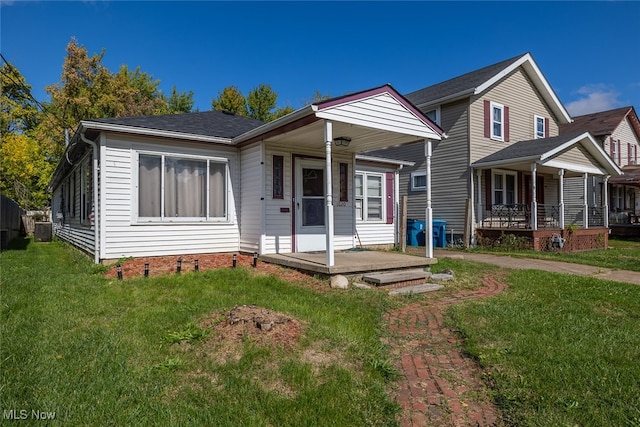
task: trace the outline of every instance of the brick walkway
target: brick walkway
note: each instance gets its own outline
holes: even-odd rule
[[[401,374],[401,379],[398,383],[396,399],[402,409],[399,420],[402,426],[491,426],[497,423],[497,411],[484,392],[479,369],[474,361],[461,354],[460,347],[461,340],[448,328],[444,325],[443,310],[447,307],[463,300],[483,298],[499,294],[505,289],[504,285],[491,277],[487,276],[483,278],[484,286],[479,290],[462,292],[454,296],[413,303],[391,313],[387,316],[397,359],[397,367]]]

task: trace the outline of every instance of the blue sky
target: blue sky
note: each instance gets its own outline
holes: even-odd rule
[[[570,114],[577,115],[631,105],[640,109],[640,2],[521,2],[245,2],[93,1],[71,2],[0,0],[1,25],[0,44],[2,53],[26,78],[37,100],[49,100],[44,87],[59,82],[66,47],[72,36],[92,54],[105,50],[103,64],[114,72],[124,63],[131,69],[139,68],[161,81],[160,88],[167,94],[175,84],[179,91],[194,91],[195,108],[203,111],[211,109],[211,100],[226,86],[236,85],[245,95],[261,83],[267,83],[277,92],[279,105],[300,108],[311,101],[315,92],[337,96],[389,83],[402,93],[407,93],[529,51]]]

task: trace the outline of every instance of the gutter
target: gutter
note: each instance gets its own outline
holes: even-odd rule
[[[95,142],[86,138],[84,129],[80,133],[80,140],[93,147],[93,166],[92,170],[93,176],[93,203],[94,225],[94,263],[98,265],[100,261],[99,244],[99,228],[100,220],[98,212],[98,200],[99,195],[98,188],[98,172],[99,168],[98,163],[98,154],[99,148]]]

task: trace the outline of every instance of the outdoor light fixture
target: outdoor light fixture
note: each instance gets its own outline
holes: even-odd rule
[[[258,253],[256,252],[254,252],[253,261],[253,267],[255,268],[257,267]]]
[[[199,270],[199,264],[198,259],[195,259],[194,262],[194,269],[197,273]]]
[[[176,274],[177,273],[181,273],[182,261],[182,259],[178,259],[177,262]]]
[[[144,266],[144,277],[149,277],[149,263],[145,263]]]
[[[116,268],[117,274],[118,281],[119,280],[123,280],[123,276],[122,269],[120,264],[118,264]]]
[[[352,138],[348,137],[343,136],[341,137],[337,137],[333,139],[334,144],[338,147],[347,147],[350,145],[351,139]]]
[[[237,260],[237,255],[235,254],[233,254],[233,265],[232,263],[233,268],[236,268]]]

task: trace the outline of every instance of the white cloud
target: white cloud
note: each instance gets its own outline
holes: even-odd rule
[[[577,100],[567,103],[566,108],[572,116],[576,116],[613,109],[621,105],[620,101],[618,98],[620,94],[611,87],[603,84],[592,84],[581,87],[576,93],[580,96]]]

